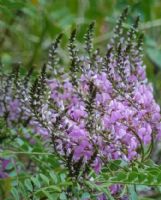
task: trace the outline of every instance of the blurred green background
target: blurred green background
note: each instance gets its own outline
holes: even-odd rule
[[[65,62],[67,56],[65,52],[66,51],[65,44],[72,28],[75,26],[80,30],[78,37],[78,41],[80,41],[87,25],[94,20],[96,21],[96,36],[94,41],[97,46],[105,47],[112,33],[112,29],[116,22],[117,18],[125,7],[128,6],[130,10],[129,15],[128,22],[131,23],[135,16],[139,14],[141,18],[140,29],[145,33],[144,50],[144,59],[147,66],[147,71],[149,79],[154,85],[157,101],[161,103],[161,82],[160,78],[161,72],[161,0],[0,0],[0,52],[1,62],[7,65],[18,62],[22,62],[25,67],[29,67],[32,65],[39,68],[44,63],[47,57],[47,51],[50,44],[58,33],[63,32],[65,35],[63,44],[64,48],[61,49],[60,53]]]

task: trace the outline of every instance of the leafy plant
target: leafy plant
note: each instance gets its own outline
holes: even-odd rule
[[[2,94],[0,105],[2,131],[1,136],[2,145],[0,154],[1,160],[2,176],[0,180],[2,198],[9,199],[100,199],[137,199],[137,185],[155,186],[160,187],[160,166],[148,161],[152,151],[155,140],[160,137],[160,109],[153,97],[153,92],[146,79],[145,69],[143,68],[142,53],[143,34],[139,32],[138,27],[139,18],[137,17],[133,25],[129,28],[124,27],[124,23],[127,17],[128,9],[125,9],[117,22],[112,39],[110,40],[106,51],[103,55],[99,49],[95,50],[93,45],[94,23],[90,24],[84,36],[84,49],[78,49],[76,41],[77,32],[75,28],[71,33],[68,46],[70,58],[64,68],[60,71],[63,61],[59,57],[58,48],[62,38],[61,33],[50,46],[47,64],[42,66],[41,73],[32,81],[32,69],[24,76],[20,76],[19,66],[14,67],[12,73],[5,75],[2,68],[1,82]],[[32,65],[34,58],[33,56],[29,63]],[[13,110],[10,109],[14,101]],[[45,36],[42,32],[41,39]]]

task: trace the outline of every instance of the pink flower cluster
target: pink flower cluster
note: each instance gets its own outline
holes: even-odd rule
[[[0,179],[5,178],[8,176],[8,172],[6,172],[6,169],[8,165],[10,162],[10,160],[6,159],[0,158]]]
[[[73,153],[72,161],[78,161],[82,159],[84,163],[90,162],[96,172],[100,171],[103,161],[107,162],[112,159],[122,159],[129,161],[141,157],[144,150],[144,145],[149,145],[156,137],[160,137],[161,132],[160,113],[160,108],[154,99],[152,86],[147,81],[144,67],[139,62],[133,71],[128,59],[123,62],[124,74],[124,78],[122,79],[118,72],[118,68],[111,54],[110,71],[110,77],[104,70],[100,71],[90,69],[82,73],[80,77],[77,80],[77,86],[73,86],[69,74],[64,75],[59,79],[48,80],[48,83],[51,89],[51,98],[60,110],[67,110],[59,126],[61,133],[57,148],[60,153],[69,155]],[[92,117],[88,112],[86,103],[89,99],[90,93],[92,93],[90,86],[91,82],[96,91],[96,95],[91,103],[93,104]],[[92,127],[88,127],[88,121],[91,121],[90,126]]]

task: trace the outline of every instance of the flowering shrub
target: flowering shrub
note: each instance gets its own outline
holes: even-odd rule
[[[85,55],[76,48],[76,30],[73,30],[70,37],[68,47],[70,60],[68,68],[64,67],[63,70],[59,70],[59,65],[56,61],[58,54],[57,50],[61,40],[62,34],[58,36],[56,40],[51,46],[49,53],[49,60],[47,64],[43,66],[40,76],[34,82],[29,90],[27,86],[30,73],[27,75],[25,81],[18,81],[18,75],[14,73],[14,83],[18,93],[14,93],[14,89],[10,85],[4,88],[3,94],[0,104],[0,115],[6,119],[8,126],[12,127],[23,122],[23,126],[27,126],[33,129],[33,132],[45,135],[46,141],[50,138],[54,152],[60,160],[62,165],[67,169],[67,174],[72,181],[80,183],[84,180],[90,180],[90,171],[93,170],[96,174],[100,174],[104,168],[113,160],[121,160],[129,165],[135,161],[140,162],[144,162],[148,159],[152,149],[154,141],[159,138],[161,133],[160,108],[154,99],[152,86],[148,82],[146,76],[145,67],[142,60],[142,44],[143,36],[138,30],[138,18],[136,18],[134,25],[126,31],[123,27],[123,23],[127,16],[127,9],[125,9],[119,19],[114,31],[114,35],[107,46],[106,54],[103,56],[100,50],[93,50],[93,41],[94,23],[91,23],[85,35]],[[110,189],[112,195],[117,196],[124,186],[116,184],[111,186],[105,186]],[[75,198],[71,186],[67,190],[68,198]],[[96,198],[101,199],[108,199],[102,190],[100,194],[96,194]],[[99,185],[100,181],[94,184]],[[9,78],[7,83],[10,83]],[[63,75],[61,71],[64,71]]]
[[[6,120],[5,121],[7,126],[10,127],[14,127],[19,126],[21,125],[26,126],[29,124],[30,118],[25,109],[24,110],[25,105],[22,105],[23,98],[28,91],[30,86],[29,85],[29,79],[32,73],[32,68],[25,77],[20,77],[20,65],[18,64],[14,66],[13,67],[13,71],[9,72],[11,73],[6,73],[2,66],[0,66],[1,67],[0,78],[1,83],[0,94],[1,92],[0,101],[0,117],[1,117]]]
[[[94,23],[91,24],[85,36],[85,43],[86,55],[80,57],[75,45],[76,33],[76,29],[71,33],[70,42],[68,46],[70,55],[71,63],[68,71],[62,75],[55,71],[54,78],[46,79],[47,85],[45,85],[45,66],[42,71],[42,74],[32,87],[31,96],[31,108],[37,120],[43,128],[46,128],[51,136],[56,151],[68,160],[69,169],[72,176],[78,175],[80,169],[85,176],[90,166],[97,172],[101,171],[101,166],[105,164],[110,160],[121,159],[128,161],[138,159],[145,160],[147,155],[144,151],[144,146],[149,146],[147,152],[151,152],[151,143],[160,136],[160,109],[153,97],[153,89],[146,79],[145,66],[143,65],[141,48],[142,44],[142,35],[137,31],[138,23],[138,17],[133,26],[125,33],[122,24],[128,14],[126,9],[121,16],[114,31],[114,35],[107,47],[106,55],[101,56],[98,50],[92,52],[92,42]],[[60,35],[51,48],[49,53],[50,59],[47,67],[51,68],[51,60],[55,58],[57,47],[60,39]],[[47,101],[43,101],[44,90],[48,85],[52,93]],[[39,117],[35,114],[39,112]]]

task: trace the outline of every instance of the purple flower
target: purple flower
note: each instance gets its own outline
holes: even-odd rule
[[[87,116],[87,112],[86,114],[84,106],[78,106],[80,107],[76,106],[74,107],[73,105],[69,111],[68,110],[69,116],[70,116],[72,120],[76,121],[80,121],[81,118],[85,118]]]
[[[0,179],[6,178],[8,175],[6,171],[5,172],[6,168],[10,162],[10,160],[6,159],[0,158]]]

